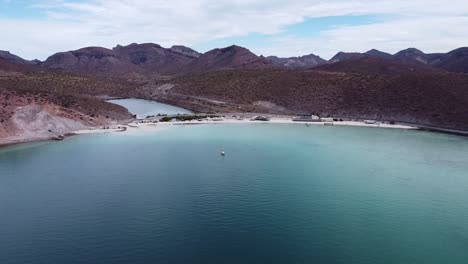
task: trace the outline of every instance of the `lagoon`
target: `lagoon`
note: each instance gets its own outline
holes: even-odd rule
[[[166,115],[187,114],[191,114],[192,112],[186,109],[174,106],[153,101],[146,100],[140,99],[128,98],[130,99],[124,99],[108,100],[107,102],[115,104],[120,105],[128,109],[129,112],[135,115],[140,119],[145,118],[148,116],[157,115]]]
[[[172,126],[155,131],[80,136],[57,142],[43,142],[10,147],[0,150],[0,263],[332,263],[466,263],[468,254],[468,140],[462,137],[406,130],[267,124],[237,125]],[[225,157],[218,155],[222,147],[227,152]]]

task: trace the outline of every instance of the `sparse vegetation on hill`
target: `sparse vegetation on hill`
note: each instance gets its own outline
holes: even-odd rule
[[[468,130],[468,116],[465,109],[468,104],[468,74],[450,73],[446,71],[462,72],[466,70],[466,47],[444,54],[427,54],[415,49],[404,50],[394,55],[374,50],[364,53],[340,53],[332,60],[327,62],[314,55],[285,59],[272,57],[268,59],[254,54],[247,49],[236,46],[212,50],[202,54],[180,45],[167,49],[153,43],[118,46],[112,50],[98,47],[90,47],[69,52],[57,53],[44,62],[24,60],[7,52],[0,53],[0,118],[3,134],[11,127],[11,119],[18,107],[29,105],[42,105],[57,115],[93,125],[97,125],[112,120],[120,120],[130,117],[125,109],[108,104],[97,98],[120,97],[131,97],[155,100],[188,108],[195,111],[208,113],[222,111],[288,114],[317,113],[323,116],[372,119],[405,122],[455,129]],[[314,68],[306,68],[322,64]]]
[[[186,76],[178,79],[174,92],[181,94],[203,97],[229,102],[234,102],[242,106],[248,104],[252,106],[256,101],[267,101],[283,108],[290,112],[303,113],[319,113],[324,116],[330,115],[341,117],[364,118],[406,122],[468,130],[468,116],[465,109],[468,104],[468,75],[464,74],[444,73],[414,73],[391,75],[326,72],[310,70],[306,71],[276,70],[234,71],[212,72],[198,75]],[[221,108],[232,106],[217,105]],[[259,111],[254,107],[251,111]]]
[[[132,81],[125,78],[109,77],[85,75],[50,72],[41,72],[19,73],[3,72],[5,73],[0,73],[0,88],[8,89],[18,91],[41,92],[47,92],[61,94],[102,95],[109,95],[124,94],[130,91],[136,86],[140,85],[137,80]]]
[[[221,116],[217,115],[178,115],[174,116],[167,116],[163,117],[158,121],[163,122],[169,122],[173,120],[182,121],[189,121],[201,119],[212,118],[218,118]]]
[[[40,109],[47,111],[50,115],[78,122],[84,126],[98,126],[111,123],[116,120],[128,120],[131,116],[125,108],[115,105],[107,103],[90,95],[111,92],[125,91],[125,86],[92,78],[60,74],[42,73],[27,73],[4,72],[0,74],[0,120],[1,124],[0,133],[0,137],[13,136],[24,133],[12,119],[21,107],[32,106],[36,106]]]

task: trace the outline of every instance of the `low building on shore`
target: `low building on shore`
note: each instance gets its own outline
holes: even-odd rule
[[[257,116],[252,119],[254,121],[270,121],[270,117],[266,116]]]
[[[322,120],[319,116],[315,115],[300,115],[294,118],[293,117],[293,121],[298,122],[321,122]]]
[[[332,118],[322,118],[322,122],[331,123],[329,122],[333,123],[334,121],[334,119]]]

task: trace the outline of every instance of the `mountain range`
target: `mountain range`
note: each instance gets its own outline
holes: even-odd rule
[[[211,50],[205,53],[201,53],[184,46],[174,46],[170,48],[164,48],[157,44],[150,43],[138,44],[134,43],[126,46],[117,46],[112,49],[108,49],[100,47],[87,47],[73,51],[61,52],[52,55],[42,62],[37,60],[29,61],[23,59],[6,51],[0,51],[1,68],[12,68],[23,65],[30,69],[44,69],[56,71],[116,75],[134,72],[141,73],[148,73],[164,75],[174,75],[218,70],[237,69],[265,69],[269,68],[292,69],[305,69],[348,61],[345,66],[349,70],[353,70],[353,65],[350,61],[355,61],[358,67],[367,61],[382,66],[377,68],[387,69],[400,67],[405,68],[409,67],[428,70],[435,69],[453,72],[468,72],[468,47],[461,48],[445,53],[431,53],[427,54],[415,48],[411,48],[400,51],[392,55],[375,49],[370,50],[364,53],[352,52],[339,52],[328,61],[314,54],[296,57],[284,58],[273,56],[266,57],[258,56],[245,48],[233,45],[229,47]]]
[[[468,48],[461,48],[445,53],[428,54],[413,48],[408,49],[392,54],[373,49],[364,53],[352,52],[340,52],[328,61],[314,54],[287,58],[258,56],[245,48],[235,45],[202,53],[184,46],[174,46],[167,48],[152,43],[133,44],[111,48],[89,47],[54,54],[43,61],[29,61],[6,51],[0,51],[0,139],[7,137],[21,139],[41,132],[43,136],[50,136],[51,131],[63,133],[68,128],[79,126],[103,126],[131,118],[126,110],[104,102],[102,98],[117,97],[150,99],[183,107],[199,112],[248,112],[292,115],[307,113],[352,119],[369,119],[416,124],[416,125],[468,131]],[[19,111],[23,117],[26,111],[28,120],[42,120],[34,127],[24,127],[25,122],[18,123]]]
[[[411,48],[400,51],[393,55],[373,49],[364,53],[350,53],[340,52],[333,57],[328,63],[357,60],[364,58],[376,58],[386,60],[392,63],[398,62],[402,64],[419,65],[426,65],[435,68],[453,72],[468,72],[468,47],[462,47],[446,53],[431,53],[427,54],[417,49]]]
[[[53,70],[87,73],[121,74],[129,72],[155,72],[163,74],[177,71],[183,66],[188,64],[201,55],[197,52],[191,49],[181,46],[174,46],[168,49],[156,44],[147,43],[143,44],[131,44],[127,46],[121,46],[119,45],[112,49],[108,49],[99,47],[88,47],[73,51],[56,53],[38,65],[41,67]]]

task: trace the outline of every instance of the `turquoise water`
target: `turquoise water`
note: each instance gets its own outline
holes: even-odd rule
[[[0,151],[0,263],[314,263],[468,263],[468,139],[460,137],[413,131],[359,128],[264,124],[260,125],[230,125],[176,126],[159,131],[131,134],[114,134],[74,137],[61,142],[38,143],[7,148]],[[218,154],[223,147],[227,154],[224,158]]]
[[[124,107],[128,109],[130,113],[137,115],[137,118],[144,118],[148,116],[161,114],[162,115],[188,114],[192,113],[190,110],[153,101],[138,99],[119,99],[115,100],[108,100],[107,102],[113,103]]]

